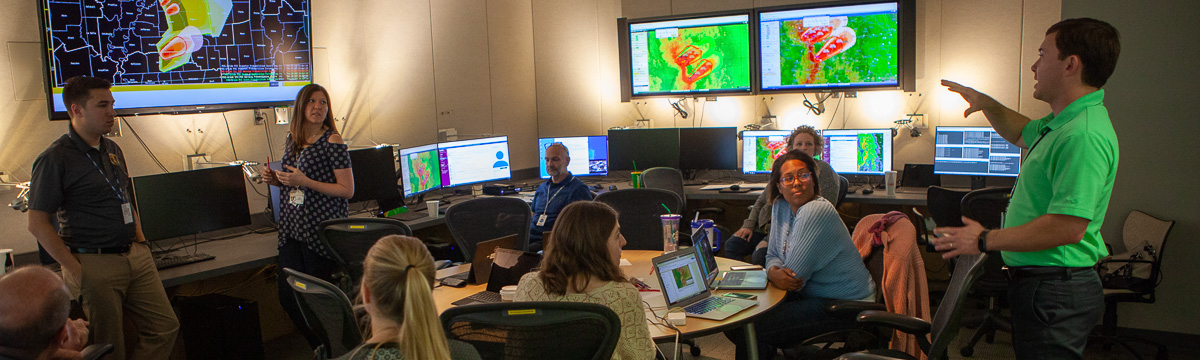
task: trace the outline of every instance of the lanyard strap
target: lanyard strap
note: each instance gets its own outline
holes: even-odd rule
[[[1035,141],[1029,148],[1027,152],[1026,156],[1021,159],[1021,165],[1023,166],[1024,161],[1028,160],[1033,151],[1036,147],[1052,129],[1048,127],[1041,130],[1040,135]],[[1020,178],[1019,179],[1020,174],[1018,174],[1018,179],[1014,183],[1013,187],[1008,196],[1010,200],[1015,194],[1015,191],[1019,182]],[[1002,219],[1004,218],[1002,215]]]
[[[546,203],[543,210],[543,215],[547,213],[548,212],[548,208],[551,202],[558,194],[560,191],[568,185],[564,183],[559,189],[555,191],[555,192],[552,197],[548,194]],[[553,184],[552,181],[551,179],[551,184]]]
[[[91,161],[92,165],[94,166],[117,196],[122,202],[122,203],[126,203],[127,201],[123,195],[123,193],[119,190],[121,182],[119,176],[117,179],[117,183],[118,184],[114,185],[111,180],[104,172],[101,168],[99,164],[97,164],[95,159],[91,158],[89,155],[85,154]],[[105,152],[101,152],[101,157],[107,153]],[[114,167],[113,171],[115,176],[116,169]]]

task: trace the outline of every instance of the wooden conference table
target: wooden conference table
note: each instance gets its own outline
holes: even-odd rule
[[[729,292],[737,292],[757,295],[758,306],[752,307],[722,321],[717,321],[688,317],[686,325],[677,327],[681,332],[681,338],[694,338],[745,326],[748,344],[756,344],[756,338],[753,321],[758,316],[773,308],[781,302],[787,293],[771,284],[764,290],[718,290],[713,293],[717,295]],[[633,265],[621,267],[625,275],[639,278],[655,290],[661,290],[659,282],[651,273],[652,261],[655,256],[661,255],[662,251],[638,250],[624,250],[621,257]],[[439,314],[454,306],[453,302],[486,289],[486,283],[458,288],[441,286],[433,289],[433,297]],[[660,291],[641,292],[643,300],[650,304],[651,308],[645,309],[647,318],[666,317],[666,303]],[[650,335],[656,342],[674,340],[676,333],[672,329],[647,322]],[[441,278],[470,270],[470,263],[437,271],[437,278]],[[718,268],[725,270],[734,265],[746,265],[745,263],[727,258],[717,257]],[[748,346],[750,359],[758,359],[757,346]]]

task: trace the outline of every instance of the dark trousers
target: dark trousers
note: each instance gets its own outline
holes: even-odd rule
[[[1012,316],[1014,349],[1017,359],[1081,359],[1089,334],[1102,317],[1104,304],[1102,285],[1095,271],[1077,271],[1059,275],[1015,277],[1010,281],[1008,293]]]
[[[854,327],[854,320],[831,317],[824,309],[831,300],[813,297],[803,298],[796,292],[790,292],[777,307],[759,317],[754,321],[760,359],[772,359],[778,348],[791,348],[812,337],[832,331]],[[740,360],[748,358],[744,332],[742,328],[725,332],[725,336],[736,345],[736,359]]]
[[[332,282],[332,275],[337,269],[337,265],[333,260],[325,258],[310,250],[302,243],[294,239],[289,239],[279,250],[277,271],[278,283],[278,296],[282,307],[296,327],[314,349],[322,343],[321,339],[308,329],[296,299],[296,295],[286,280],[287,276],[282,269],[289,268],[327,281]]]
[[[731,236],[725,240],[725,257],[740,261],[744,261],[746,256],[751,255],[755,250],[755,248],[759,242],[766,238],[766,233],[753,232],[751,237],[747,240],[737,236]]]

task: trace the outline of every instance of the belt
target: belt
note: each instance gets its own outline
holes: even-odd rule
[[[1071,267],[1049,266],[1023,266],[1019,267],[1006,267],[1006,273],[1010,279],[1025,278],[1038,278],[1055,277],[1068,278],[1073,274],[1088,271],[1095,271],[1093,267]]]
[[[129,252],[131,245],[125,245],[123,246],[108,247],[98,248],[92,248],[70,247],[69,248],[72,253],[83,254],[125,254]]]

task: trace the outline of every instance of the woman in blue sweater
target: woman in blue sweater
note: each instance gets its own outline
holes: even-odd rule
[[[808,338],[827,332],[853,326],[853,322],[829,317],[823,310],[830,300],[873,300],[874,285],[846,227],[831,203],[820,195],[820,184],[816,173],[817,165],[812,157],[798,150],[792,150],[775,160],[767,187],[768,198],[773,205],[771,230],[772,240],[767,247],[766,267],[771,285],[789,292],[781,304],[755,321],[760,357],[772,358],[777,348],[791,347]],[[744,335],[740,329],[725,333],[737,345],[737,359],[746,359]]]

